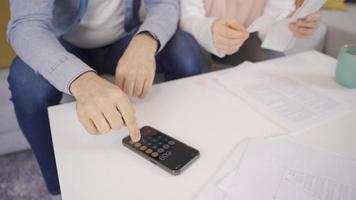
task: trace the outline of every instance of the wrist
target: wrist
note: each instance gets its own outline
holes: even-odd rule
[[[140,44],[144,44],[145,46],[149,48],[150,51],[156,53],[159,47],[159,42],[155,36],[154,36],[150,33],[146,31],[141,33],[140,33],[133,38],[138,41]]]
[[[85,87],[89,85],[87,84],[93,81],[96,77],[97,79],[97,74],[94,72],[91,71],[89,72],[84,73],[78,77],[71,83],[70,88],[69,88],[71,93],[72,93],[74,97],[77,97],[84,89],[85,91]]]

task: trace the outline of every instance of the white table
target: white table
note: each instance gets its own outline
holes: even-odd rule
[[[265,136],[283,134],[282,129],[255,112],[244,102],[234,97],[218,86],[211,79],[218,72],[160,84],[154,86],[149,97],[142,100],[135,100],[134,104],[140,124],[153,126],[200,150],[201,154],[200,159],[179,176],[172,176],[151,163],[143,159],[121,145],[121,139],[128,134],[126,129],[101,136],[94,136],[87,134],[77,119],[74,102],[49,108],[52,134],[62,193],[63,200],[140,200],[144,199],[167,200],[186,200],[191,199],[216,170],[219,164],[233,147],[244,138],[250,136]],[[298,139],[313,145],[325,148],[346,156],[356,159],[356,111],[350,113],[321,126],[315,127],[298,136]],[[301,79],[312,84],[319,84],[324,87],[331,87],[335,89],[335,93],[343,95],[345,90],[336,85],[333,80],[336,60],[316,52],[308,52],[299,55],[268,61],[283,66],[280,70],[285,70],[298,75]],[[356,91],[348,96],[350,101],[356,103]]]

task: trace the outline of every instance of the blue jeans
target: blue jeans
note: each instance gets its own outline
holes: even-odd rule
[[[51,136],[47,108],[51,106],[59,104],[63,94],[54,87],[43,77],[35,72],[25,63],[18,57],[13,60],[8,79],[12,95],[12,99],[14,106],[18,122],[23,133],[30,144],[38,162],[48,189],[51,194],[60,194],[60,190]],[[200,47],[192,36],[179,30],[156,57],[157,71],[164,73],[167,80],[175,79],[198,74],[202,72],[204,61]],[[61,41],[64,47],[94,69],[100,74],[106,73],[113,74],[115,73],[116,64],[124,52],[135,33],[134,31],[113,44],[105,47],[94,49],[80,49],[64,41]]]

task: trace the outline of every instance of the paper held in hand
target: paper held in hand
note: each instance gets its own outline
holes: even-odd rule
[[[292,16],[287,18],[286,13],[281,13],[273,15],[263,15],[254,21],[247,29],[250,33],[258,31],[267,30],[267,33],[264,39],[262,44],[262,48],[283,52],[291,48],[295,44],[296,39],[293,35],[289,29],[289,23],[294,22],[299,18],[303,18],[319,10],[324,4],[327,0],[304,0],[304,1],[300,8],[297,9]]]

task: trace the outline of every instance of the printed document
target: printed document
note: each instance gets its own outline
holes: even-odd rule
[[[218,82],[233,95],[242,99],[256,111],[283,128],[287,131],[296,133],[303,130],[335,118],[350,111],[350,105],[344,102],[340,102],[332,97],[332,92],[328,93],[316,89],[296,79],[280,73],[272,67],[268,67],[268,64],[257,64],[245,63],[233,69],[229,70],[228,73],[223,73],[217,77]]]
[[[332,153],[327,151],[306,145],[296,141],[292,136],[279,136],[278,137],[249,139],[240,144],[227,158],[215,175],[197,196],[196,200],[234,200],[238,199],[259,200],[324,200],[352,200],[356,199],[356,162],[352,160]]]

